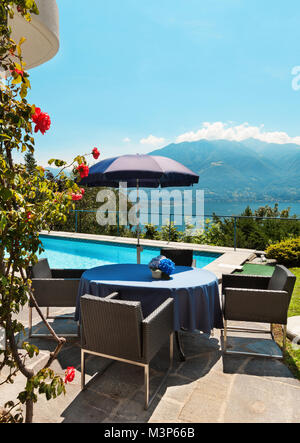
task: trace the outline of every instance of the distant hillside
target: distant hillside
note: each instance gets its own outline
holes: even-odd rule
[[[54,175],[54,177],[57,177],[61,169],[62,168],[57,168],[48,166],[47,165],[45,169]],[[67,170],[64,170],[65,175],[69,177],[71,174],[70,170],[66,169]]]
[[[292,144],[281,145],[265,143],[258,140],[251,139],[241,142],[233,142],[225,140],[186,142],[178,144],[171,144],[161,149],[155,150],[150,154],[165,156],[181,162],[195,172],[199,174],[200,178],[197,188],[205,190],[207,199],[230,200],[300,200],[300,146]]]

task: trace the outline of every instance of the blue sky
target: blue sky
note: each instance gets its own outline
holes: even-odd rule
[[[51,115],[52,129],[44,136],[36,136],[36,157],[40,163],[46,165],[47,159],[55,157],[69,160],[78,154],[88,152],[95,146],[100,147],[103,157],[129,153],[146,152],[169,143],[202,138],[223,138],[242,139],[249,135],[269,141],[295,141],[300,144],[300,92],[292,88],[292,68],[300,65],[300,5],[298,0],[281,1],[277,0],[102,0],[58,0],[60,15],[60,50],[57,56],[46,64],[31,71],[32,90],[28,99]]]

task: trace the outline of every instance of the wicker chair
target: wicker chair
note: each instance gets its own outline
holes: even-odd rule
[[[257,332],[267,332],[259,329],[245,329],[234,327],[228,327],[228,321],[240,321],[271,324],[270,333],[273,339],[273,324],[278,324],[283,325],[283,353],[286,348],[286,343],[288,312],[290,302],[296,281],[296,277],[287,269],[283,266],[277,265],[272,277],[241,275],[237,274],[233,275],[223,275],[222,287],[223,303],[224,327],[224,352],[227,354],[234,354],[252,356],[260,356],[277,358],[282,359],[283,357],[276,355],[260,354],[247,352],[231,351],[227,351],[227,335],[230,330],[238,331]]]
[[[171,260],[175,263],[176,266],[184,266],[191,267],[194,265],[193,254],[193,250],[176,249],[166,248],[162,248],[160,254]]]
[[[149,407],[158,391],[166,379],[172,366],[173,358],[173,299],[168,299],[162,304],[144,320],[140,302],[134,302],[119,300],[119,295],[115,293],[107,297],[103,298],[87,295],[81,297],[81,343],[82,347],[81,356],[81,383],[82,391],[85,387],[85,354],[90,354],[139,366],[144,367],[145,399],[145,410]],[[170,343],[170,364],[167,372],[158,388],[149,400],[149,363],[169,337]]]
[[[32,280],[32,286],[34,291],[34,295],[39,306],[40,307],[47,307],[47,319],[60,319],[65,320],[74,319],[74,316],[55,317],[51,317],[49,313],[51,307],[76,307],[76,300],[81,276],[85,271],[81,269],[50,269],[49,264],[47,259],[42,259],[29,270],[29,275]],[[34,306],[31,300],[29,306],[29,337],[37,337],[39,338],[51,336],[44,334],[32,334],[32,310]],[[78,337],[78,334],[62,334],[66,337]]]

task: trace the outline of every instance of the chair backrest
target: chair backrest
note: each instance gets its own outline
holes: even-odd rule
[[[50,267],[47,259],[40,259],[39,262],[32,267],[32,271],[31,272],[32,278],[39,278],[43,279],[43,278],[47,279],[52,278],[52,275]]]
[[[142,356],[142,326],[143,316],[140,302],[132,302],[120,300],[112,300],[86,295],[81,298],[82,341],[82,348],[94,352],[106,355],[129,360],[139,360]]]
[[[192,267],[193,263],[193,250],[176,249],[172,249],[164,248],[165,249],[161,249],[161,255],[162,255],[171,260],[175,263],[176,266],[183,266]]]
[[[270,280],[268,287],[269,290],[275,290],[286,291],[289,295],[290,299],[292,296],[296,280],[296,278],[288,269],[281,265],[277,265],[273,274]]]

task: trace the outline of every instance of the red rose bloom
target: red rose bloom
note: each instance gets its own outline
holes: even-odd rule
[[[74,380],[75,376],[75,368],[73,367],[68,367],[66,371],[65,372],[65,384],[69,383],[67,382],[72,382]]]
[[[88,177],[89,173],[89,167],[87,166],[83,163],[77,167],[77,171],[79,172],[81,178],[83,178]]]
[[[96,159],[96,160],[100,157],[100,153],[98,149],[95,147],[92,152],[94,159]]]
[[[82,197],[85,193],[85,189],[83,188],[82,188],[80,190]]]
[[[35,132],[37,132],[40,130],[43,135],[44,135],[46,131],[50,129],[51,124],[51,120],[49,115],[46,113],[42,112],[40,108],[36,108],[35,111],[35,113],[32,117],[33,122],[36,124],[35,128]]]
[[[17,75],[21,75],[23,78],[24,72],[23,70],[15,69],[13,69],[15,70],[11,72],[15,72]]]
[[[72,200],[74,201],[78,201],[82,200],[83,196],[82,194],[78,194],[72,193]]]

